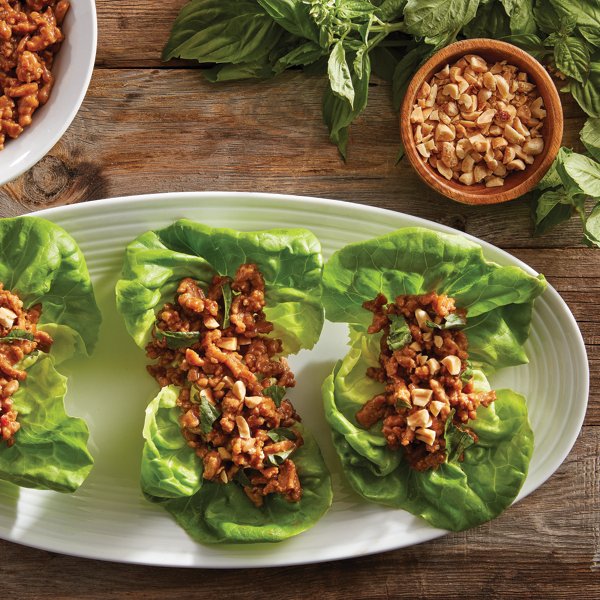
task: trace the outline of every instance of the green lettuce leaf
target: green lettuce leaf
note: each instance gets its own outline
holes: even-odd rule
[[[524,481],[533,448],[533,435],[528,422],[525,399],[510,390],[499,390],[497,401],[487,409],[480,406],[478,419],[468,424],[481,437],[478,444],[464,445],[460,431],[451,431],[449,444],[457,450],[436,470],[422,473],[412,470],[404,460],[402,451],[394,451],[388,448],[379,423],[368,431],[359,426],[355,416],[364,403],[384,389],[382,384],[366,376],[367,367],[378,366],[381,334],[366,334],[372,315],[361,306],[381,292],[391,301],[400,294],[445,293],[456,298],[457,306],[468,308],[466,332],[469,340],[470,360],[476,368],[489,373],[496,369],[528,362],[523,346],[528,336],[534,299],[546,289],[543,277],[532,277],[517,267],[502,267],[484,259],[480,246],[459,236],[434,232],[420,228],[407,228],[364,242],[349,245],[333,255],[324,268],[323,280],[326,315],[331,321],[348,321],[350,328],[350,350],[322,386],[326,418],[332,429],[334,443],[349,481],[359,494],[367,499],[407,510],[435,526],[455,530],[465,529],[495,517],[514,500]],[[475,369],[472,374],[479,389],[490,389],[484,373]],[[456,460],[464,447],[464,462]]]
[[[28,376],[13,397],[15,408],[18,412],[21,428],[16,435],[16,443],[9,448],[3,445],[0,449],[0,478],[21,486],[40,489],[50,489],[61,492],[73,492],[82,484],[92,468],[93,459],[87,448],[89,433],[87,426],[82,419],[70,417],[65,413],[64,402],[67,386],[67,379],[57,372],[49,355],[40,354],[27,370]]]
[[[27,377],[13,398],[21,427],[16,436],[15,444],[10,447],[0,445],[0,478],[22,486],[66,492],[72,492],[80,486],[92,468],[93,460],[86,446],[89,435],[87,425],[81,419],[69,417],[65,411],[66,379],[56,371],[55,366],[75,356],[90,356],[97,341],[101,317],[97,306],[85,260],[74,239],[61,227],[38,217],[20,217],[0,220],[0,279],[5,289],[18,294],[27,309],[41,302],[42,312],[38,327],[51,335],[54,341],[48,354],[29,355],[19,366],[27,371]]]
[[[303,489],[302,500],[292,504],[276,494],[269,496],[262,507],[256,508],[244,493],[242,486],[235,482],[224,484],[203,481],[202,476],[202,462],[185,443],[178,420],[180,411],[176,404],[178,389],[174,386],[164,387],[147,408],[144,430],[145,443],[142,460],[142,489],[150,500],[161,504],[194,539],[203,543],[239,542],[277,542],[297,534],[313,526],[328,509],[332,501],[331,479],[317,444],[312,437],[299,425],[294,428],[304,437],[304,444],[291,457],[295,462]]]
[[[266,316],[274,325],[273,337],[281,337],[286,354],[315,345],[322,328],[321,282],[322,262],[320,244],[312,233],[300,229],[276,230],[243,233],[227,229],[213,228],[186,220],[181,220],[164,229],[143,234],[128,246],[121,279],[117,284],[117,306],[125,320],[127,329],[139,346],[144,347],[150,336],[157,312],[166,301],[171,301],[180,280],[188,275],[207,287],[215,274],[233,276],[240,265],[246,262],[257,264],[265,280]],[[142,457],[141,486],[148,499],[162,504],[194,539],[206,543],[279,541],[311,527],[327,510],[332,501],[331,480],[317,445],[309,434],[301,429],[305,443],[293,456],[304,491],[301,502],[289,503],[281,497],[268,498],[262,508],[255,508],[238,483],[220,484],[204,481],[202,462],[186,444],[180,429],[177,387],[170,386],[163,389],[147,408],[144,430],[145,444]],[[208,404],[204,409],[201,421],[205,427],[219,416]]]
[[[61,227],[38,217],[0,218],[0,280],[6,289],[18,294],[27,308],[41,302],[43,309],[39,326],[58,338],[53,347],[53,353],[65,359],[76,353],[91,354],[97,341],[101,316],[94,297],[92,286],[84,257],[73,238]]]
[[[185,277],[192,277],[207,286],[215,274],[233,276],[240,265],[247,261],[257,264],[266,281],[266,316],[275,326],[273,335],[282,339],[286,353],[296,353],[302,348],[310,348],[317,342],[323,323],[323,311],[320,300],[321,292],[320,284],[322,264],[319,242],[311,232],[299,229],[283,229],[255,232],[239,232],[228,229],[211,227],[183,219],[161,230],[148,232],[140,236],[127,247],[122,276],[116,287],[118,309],[124,318],[127,330],[140,347],[144,347],[150,338],[156,312],[166,301],[171,301],[180,280]]]
[[[323,391],[326,417],[332,429],[334,445],[342,463],[345,475],[355,491],[367,500],[406,510],[424,519],[433,526],[457,531],[478,525],[497,516],[511,504],[524,482],[533,450],[533,433],[528,421],[525,398],[510,390],[497,390],[497,400],[488,408],[480,407],[476,420],[468,424],[479,436],[479,442],[465,448],[462,462],[455,456],[434,470],[419,472],[411,469],[402,458],[402,453],[388,448],[381,432],[376,431],[377,425],[368,433],[357,425],[354,416],[368,397],[363,395],[361,387],[351,387],[361,376],[364,381],[365,358],[356,360],[351,376],[345,375],[347,357],[324,382]]]
[[[468,309],[468,323],[465,331],[471,341],[470,350],[473,359],[485,367],[486,372],[528,362],[522,346],[528,335],[533,301],[545,288],[545,279],[541,275],[536,278],[513,266],[502,267],[485,259],[479,245],[457,235],[439,233],[417,227],[403,229],[368,241],[351,244],[336,252],[327,263],[323,272],[323,300],[328,320],[348,323],[357,330],[365,332],[371,321],[371,313],[362,308],[362,303],[382,292],[390,302],[399,294],[419,294],[435,291],[448,294],[456,299],[457,306]]]

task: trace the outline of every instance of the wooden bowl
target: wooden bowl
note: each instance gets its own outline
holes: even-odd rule
[[[563,117],[560,99],[555,85],[548,73],[540,63],[524,51],[511,44],[495,40],[482,38],[459,41],[444,48],[431,57],[414,75],[408,87],[400,113],[400,132],[407,156],[412,165],[424,181],[435,190],[448,197],[461,203],[478,205],[499,203],[514,199],[528,192],[536,186],[553,163],[561,144],[563,129]],[[489,63],[505,60],[528,74],[530,81],[536,84],[538,93],[542,96],[545,109],[547,113],[541,133],[544,140],[544,151],[523,171],[513,172],[506,177],[504,186],[488,188],[482,183],[468,186],[454,180],[447,180],[429,165],[416,150],[410,117],[417,93],[424,81],[428,81],[447,64],[451,65],[466,54],[478,54]]]

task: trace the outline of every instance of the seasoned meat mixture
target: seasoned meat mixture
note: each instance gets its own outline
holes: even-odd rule
[[[274,326],[265,318],[265,282],[256,265],[242,264],[233,278],[215,276],[206,292],[190,277],[180,282],[174,303],[165,305],[158,314],[152,340],[146,348],[148,357],[156,362],[147,368],[162,387],[173,383],[181,388],[178,399],[182,434],[203,462],[203,478],[224,483],[236,481],[256,506],[261,506],[266,495],[277,493],[293,503],[300,500],[302,491],[295,464],[290,456],[304,442],[299,433],[290,427],[300,420],[289,400],[284,399],[286,388],[295,386],[295,379],[285,358],[276,356],[283,351],[281,340],[269,336]]]
[[[3,149],[6,137],[17,138],[32,121],[32,116],[36,109],[47,102],[54,83],[52,72],[54,57],[64,37],[60,27],[70,5],[69,0],[0,0],[0,150]]]
[[[0,428],[2,439],[9,447],[15,443],[15,435],[20,428],[17,411],[13,407],[13,401],[12,397],[19,387],[20,383],[26,379],[27,375],[25,371],[18,368],[18,364],[26,356],[36,351],[48,352],[53,341],[49,334],[42,331],[38,331],[36,326],[41,314],[41,305],[36,305],[28,310],[23,308],[23,303],[16,294],[4,289],[2,282],[0,282]]]
[[[496,399],[495,392],[474,392],[467,350],[468,344],[466,335],[459,329],[466,324],[466,311],[455,307],[454,300],[448,296],[431,293],[424,295],[403,295],[388,304],[387,298],[380,294],[374,300],[363,303],[363,307],[373,313],[373,321],[367,332],[373,334],[383,331],[380,346],[379,367],[368,368],[367,375],[385,385],[385,390],[371,399],[358,411],[356,418],[361,426],[368,429],[382,420],[382,431],[390,448],[395,449],[402,447],[411,467],[421,471],[436,467],[446,460],[447,453],[445,435],[450,424],[477,442],[476,434],[464,425],[474,419],[479,405],[487,406]]]

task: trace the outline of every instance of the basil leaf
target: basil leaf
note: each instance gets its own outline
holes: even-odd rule
[[[232,292],[231,285],[228,283],[221,286],[222,290],[223,298],[223,319],[222,328],[225,329],[230,326],[230,313],[232,298]]]
[[[578,187],[583,193],[593,197],[600,198],[600,164],[594,161],[588,157],[577,153],[569,153],[565,158],[562,165],[559,165],[559,173],[561,173],[561,167],[567,175]]]
[[[173,25],[170,37],[163,51],[162,57],[165,61],[175,57],[198,60],[203,63],[247,63],[266,58],[282,37],[284,30],[276,24],[257,2],[250,0],[191,0],[182,9]]]
[[[246,473],[245,474],[245,469],[241,469],[239,470],[238,470],[234,477],[234,481],[235,481],[244,487],[251,487],[252,485]]]
[[[339,41],[334,47],[330,55],[328,62],[328,74],[330,86],[332,91],[341,98],[346,99],[349,103],[352,109],[354,106],[354,101],[355,93],[349,66],[346,61],[346,55],[343,42]]]
[[[309,15],[310,7],[309,3],[296,0],[257,0],[258,3],[277,24],[289,32],[296,36],[307,39],[318,44],[319,42],[319,29],[316,23]]]
[[[292,453],[295,449],[294,445],[293,447],[288,450],[266,455],[267,459],[270,464],[274,466],[278,466],[282,464]]]
[[[377,6],[375,13],[380,20],[384,21],[391,21],[396,19],[402,17],[408,0],[383,0],[378,8]]]
[[[404,13],[404,18],[407,32],[419,37],[432,37],[458,31],[473,19],[481,0],[408,0]]]
[[[295,441],[297,437],[294,431],[288,428],[275,428],[268,431],[267,434],[271,440],[275,442],[279,442],[284,440],[288,440]]]
[[[400,315],[390,314],[388,317],[390,321],[390,327],[387,342],[388,348],[393,351],[402,348],[412,341],[412,335],[406,319]]]
[[[595,246],[600,248],[600,202],[598,202],[592,210],[592,211],[585,221],[584,226],[584,242],[589,246]]]
[[[200,340],[200,332],[194,331],[187,332],[181,331],[176,332],[167,330],[163,330],[156,328],[155,336],[157,340],[166,340],[167,347],[171,349],[176,349],[190,346],[196,343]]]
[[[6,335],[0,338],[0,342],[21,341],[34,341],[34,335],[30,332],[25,330],[19,329],[13,329]]]
[[[438,324],[432,321],[426,321],[427,326],[431,328],[443,330],[452,329],[458,329],[462,328],[466,326],[466,319],[455,313],[451,313],[445,318],[445,322],[441,324]]]
[[[218,65],[210,69],[203,71],[204,77],[212,83],[230,81],[236,81],[248,79],[267,79],[275,74],[272,66],[263,60],[253,62],[237,64],[225,64]]]
[[[471,361],[468,358],[466,361],[466,366],[465,370],[461,374],[460,378],[463,383],[467,383],[472,379],[473,375],[473,370]]]
[[[306,66],[312,64],[324,56],[325,52],[317,43],[309,41],[295,48],[279,58],[274,67],[275,72],[280,73],[289,67],[302,66]]]
[[[588,116],[598,118],[600,117],[600,61],[596,60],[591,62],[587,81],[583,84],[577,81],[570,81],[569,90],[580,106]]]
[[[554,47],[554,55],[557,68],[563,73],[583,83],[587,78],[590,65],[590,56],[589,51],[585,43],[579,38],[570,36],[570,37],[561,38]]]
[[[191,401],[199,405],[200,427],[201,431],[206,435],[211,431],[215,422],[221,415],[221,413],[215,404],[214,404],[209,400],[205,390],[199,390],[195,387],[191,387]]]
[[[364,53],[362,59],[362,77],[355,72],[352,76],[352,81],[355,95],[352,107],[347,100],[334,93],[330,86],[326,87],[323,103],[323,118],[330,131],[330,140],[337,145],[341,155],[345,160],[347,151],[348,133],[348,128],[353,121],[365,108],[367,104],[370,73],[370,59],[368,53]]]
[[[483,37],[490,38],[503,38],[509,35],[511,31],[509,18],[506,11],[502,6],[500,2],[488,2],[480,4],[476,15],[474,19],[464,27],[463,34],[469,38]]]
[[[600,161],[600,118],[589,118],[586,122],[580,133],[581,140],[590,154],[597,160]]]
[[[503,37],[502,40],[509,42],[519,47],[527,52],[540,61],[546,56],[552,54],[552,50],[545,47],[544,43],[538,35],[530,34],[519,34],[515,35],[511,35]]]
[[[397,398],[396,402],[395,404],[396,408],[408,408],[408,409],[412,408],[412,404],[408,401],[405,400],[401,398]]]
[[[500,0],[507,14],[510,18],[510,29],[513,34],[529,34],[537,32],[537,27],[533,13],[533,0]]]
[[[427,46],[421,45],[417,45],[408,51],[402,59],[397,64],[393,75],[392,86],[392,99],[395,110],[399,110],[401,106],[406,90],[411,79],[417,69],[429,56],[432,53],[433,49]]]
[[[573,212],[570,197],[564,189],[556,191],[548,190],[537,198],[535,207],[534,218],[534,234],[539,235],[545,233],[552,228],[561,223],[570,219]]]
[[[448,417],[445,426],[445,430],[444,437],[446,442],[447,456],[447,462],[452,462],[459,461],[467,448],[475,443],[474,439],[464,430],[454,424],[452,420],[454,411],[452,411]]]
[[[270,386],[262,390],[263,396],[271,398],[277,407],[280,407],[281,403],[284,398],[286,394],[286,388],[282,386],[274,385]]]

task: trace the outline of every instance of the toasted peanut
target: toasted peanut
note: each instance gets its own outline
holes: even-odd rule
[[[251,435],[250,429],[248,424],[244,417],[238,414],[235,419],[239,434],[242,439],[250,439]]]
[[[462,95],[469,88],[470,84],[466,79],[462,79],[458,81],[457,86],[458,84],[459,93]]]
[[[450,67],[449,72],[449,77],[452,82],[457,83],[458,83],[459,80],[463,80],[462,73],[462,68],[461,68],[457,66],[453,66],[455,67]]]
[[[425,98],[425,99],[429,96],[430,90],[431,89],[429,84],[425,81],[424,81],[419,90],[418,96],[416,97],[421,98]]]
[[[459,357],[455,355],[449,355],[440,361],[442,365],[444,365],[448,371],[452,375],[459,375],[461,368],[461,361]]]
[[[461,139],[457,142],[455,152],[458,159],[464,159],[467,153],[471,148],[471,142],[467,139]]]
[[[472,70],[476,73],[485,73],[488,69],[486,61],[478,55],[471,55],[466,58],[470,65]]]
[[[408,426],[413,429],[424,427],[427,423],[429,418],[429,414],[427,410],[423,408],[413,413],[408,416],[406,421]]]
[[[17,314],[16,314],[11,310],[5,307],[0,307],[0,324],[5,328],[9,329],[13,327],[14,322],[17,318]]]
[[[525,137],[514,129],[514,128],[507,124],[504,129],[504,136],[507,141],[511,143],[521,144],[525,141]]]
[[[433,339],[435,347],[440,348],[443,346],[443,339],[442,337],[438,335],[434,335],[434,337]]]
[[[434,358],[429,358],[426,364],[429,369],[430,375],[433,376],[439,371],[441,367],[439,362]]]
[[[515,149],[511,146],[509,146],[505,149],[504,153],[503,164],[507,164],[513,160],[515,159],[516,155]]]
[[[473,184],[474,182],[474,177],[473,172],[464,172],[466,173],[462,173],[459,177],[459,181],[465,185],[469,186]]]
[[[437,400],[433,400],[435,401],[431,401],[428,408],[432,415],[437,417],[442,409],[445,405],[445,403]]]
[[[447,64],[443,67],[444,68],[437,73],[434,75],[439,79],[447,79],[449,76],[450,70],[450,66],[451,65]]]
[[[458,102],[459,104],[464,110],[468,111],[471,107],[473,103],[470,95],[463,93],[459,96]]]
[[[535,156],[541,154],[544,148],[544,142],[542,138],[535,138],[533,139],[527,140],[523,146],[523,151],[527,154]]]
[[[409,346],[409,348],[416,352],[420,352],[422,351],[422,347],[419,342],[413,341]]]
[[[233,337],[223,337],[217,340],[216,344],[219,348],[230,351],[235,351],[238,347],[237,342],[237,338]]]
[[[503,138],[497,137],[492,139],[491,143],[491,147],[494,149],[500,149],[506,147],[508,144],[507,140]]]
[[[490,141],[481,134],[477,134],[470,137],[469,140],[474,150],[480,153],[485,153],[490,146]]]
[[[455,139],[455,133],[446,124],[440,123],[436,128],[435,135],[434,133],[434,138],[439,141],[451,141]]]
[[[418,406],[425,407],[429,402],[433,393],[433,390],[429,389],[416,388],[411,391],[412,403],[414,406]]]
[[[500,177],[505,177],[507,173],[507,170],[505,166],[502,162],[498,162],[496,169],[494,169],[493,174]]]
[[[442,89],[442,93],[447,96],[449,96],[454,99],[456,100],[460,97],[460,93],[458,87],[458,85],[453,83],[449,83],[451,84],[446,84]]]
[[[420,428],[416,430],[415,437],[426,444],[431,446],[435,441],[436,435],[435,431],[427,428]]]
[[[486,124],[491,123],[496,113],[496,109],[488,109],[483,112],[478,118],[475,122],[480,126],[482,126]]]
[[[419,326],[423,330],[429,330],[427,323],[430,319],[430,318],[426,311],[418,307],[415,312],[415,318]]]
[[[222,460],[230,460],[232,457],[231,453],[224,447],[220,446],[216,448]]]
[[[255,408],[261,404],[264,400],[264,398],[260,396],[247,396],[244,398],[244,402],[247,407],[251,409]]]
[[[521,120],[517,117],[515,117],[513,121],[513,125],[512,126],[515,130],[516,131],[526,138],[530,137],[530,133],[528,129],[522,124]]]
[[[421,143],[416,146],[417,151],[425,158],[429,158],[431,155],[430,153],[427,149],[424,143]]]
[[[246,395],[246,387],[243,381],[239,380],[234,383],[232,390],[234,395],[238,400],[243,401]]]
[[[482,81],[485,88],[493,92],[494,91],[496,90],[496,80],[493,74],[488,71],[483,74],[483,76]]]
[[[435,101],[437,94],[438,88],[437,84],[433,84],[430,88],[430,92],[425,104],[428,107],[433,107],[435,103]]]
[[[543,107],[543,98],[540,96],[533,101],[530,107],[530,111],[532,116],[538,119],[544,119],[547,114]]]
[[[454,117],[455,116],[459,113],[457,105],[455,102],[448,102],[445,106],[444,108],[444,112],[450,117]]]
[[[499,187],[504,185],[504,179],[501,177],[497,176],[493,176],[488,178],[487,178],[485,182],[486,187]]]
[[[470,173],[472,172],[474,168],[475,162],[470,153],[462,160],[461,167],[461,171],[464,173]]]
[[[458,165],[458,158],[456,152],[455,146],[450,142],[444,142],[442,145],[441,161],[448,167],[452,168]]]
[[[474,180],[477,184],[478,183],[483,180],[483,179],[489,175],[489,171],[486,166],[483,166],[478,164],[474,168],[473,174]]]
[[[506,164],[505,167],[506,165],[507,170],[525,170],[525,163],[520,159],[514,159]]]
[[[477,93],[477,98],[478,106],[484,106],[492,96],[492,91],[488,89],[482,89]]]
[[[205,328],[210,329],[215,329],[219,327],[219,323],[218,322],[214,317],[210,316],[206,317],[204,317],[203,322]]]
[[[413,123],[423,123],[425,119],[424,118],[422,107],[418,106],[413,109],[413,110],[410,116],[410,122]]]
[[[501,75],[494,75],[496,82],[496,89],[500,96],[500,97],[505,99],[509,97],[510,91],[509,85],[505,78]]]

